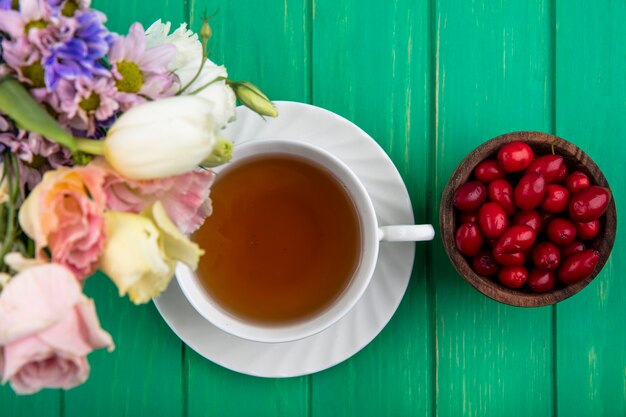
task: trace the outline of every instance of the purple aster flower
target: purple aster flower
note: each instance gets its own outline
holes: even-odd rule
[[[13,39],[27,35],[27,32],[36,31],[42,28],[50,18],[52,10],[50,6],[42,0],[20,0],[19,5],[19,10],[12,10],[11,7],[7,9],[0,7],[0,31],[7,33]]]
[[[168,69],[168,64],[176,55],[176,47],[170,44],[147,48],[144,27],[138,23],[134,23],[130,28],[128,36],[121,36],[117,37],[109,52],[108,58],[112,66],[112,73],[116,80],[116,87],[119,92],[117,97],[124,111],[135,105],[145,101],[145,97],[156,99],[171,96],[175,93],[174,85],[178,80]]]
[[[81,77],[74,81],[61,80],[56,91],[58,105],[56,109],[60,114],[60,121],[75,130],[86,132],[87,136],[93,136],[96,132],[97,122],[104,122],[111,118],[119,108],[119,104],[115,98],[117,92],[112,77],[99,77],[92,79]]]
[[[37,134],[21,130],[16,134],[10,132],[0,133],[0,144],[5,146],[10,151],[15,154],[20,162],[20,169],[22,186],[32,190],[41,180],[44,173],[50,170],[55,169],[61,166],[72,166],[72,156],[70,151],[66,148],[56,143],[50,141]]]
[[[12,7],[12,0],[0,0],[0,10],[10,10]]]
[[[74,31],[73,38],[63,43],[58,44],[51,49],[48,56],[44,59],[43,66],[45,70],[45,77],[46,85],[51,89],[55,88],[60,79],[67,79],[74,80],[81,76],[89,78],[99,75],[105,75],[109,73],[100,61],[106,54],[113,43],[115,37],[103,26],[104,16],[98,12],[88,12],[79,14],[76,20],[78,25]]]
[[[3,50],[3,57],[6,63],[17,75],[18,80],[28,84],[36,88],[40,88],[45,86],[44,79],[44,71],[41,62],[41,56],[38,49],[23,36],[12,41],[4,39],[2,44]]]
[[[91,1],[89,0],[47,0],[49,5],[57,12],[69,17],[73,16],[75,11],[78,10],[84,11],[88,9],[90,5]]]

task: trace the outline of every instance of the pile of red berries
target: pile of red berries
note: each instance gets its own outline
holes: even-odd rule
[[[501,146],[496,159],[487,159],[476,166],[473,173],[474,178],[459,187],[455,192],[454,201],[459,226],[456,232],[456,246],[460,253],[466,257],[477,274],[485,276],[496,275],[502,284],[510,288],[519,288],[526,284],[534,292],[550,291],[558,282],[567,285],[579,282],[592,274],[600,258],[599,251],[588,247],[589,241],[597,236],[600,230],[600,218],[605,214],[611,199],[610,189],[591,184],[589,176],[580,171],[570,172],[565,161],[561,156],[552,154],[535,157],[533,150],[526,143],[518,141]]]

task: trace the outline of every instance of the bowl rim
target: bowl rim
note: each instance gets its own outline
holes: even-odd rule
[[[617,213],[614,197],[610,202],[598,237],[594,241],[600,242],[595,248],[600,252],[601,257],[593,273],[585,279],[577,283],[543,293],[533,293],[507,288],[490,278],[481,276],[475,273],[464,256],[459,253],[455,245],[456,214],[453,205],[453,198],[455,190],[469,179],[476,165],[489,156],[495,155],[502,145],[515,141],[523,141],[533,148],[554,146],[568,162],[574,162],[577,169],[581,169],[587,173],[595,184],[611,189],[603,173],[591,158],[581,149],[569,141],[548,133],[533,131],[518,131],[497,136],[483,143],[463,158],[452,173],[441,196],[440,213],[440,229],[445,251],[458,273],[479,292],[496,301],[506,304],[521,307],[538,307],[552,305],[571,297],[587,286],[600,272],[610,257],[615,239],[617,227]]]

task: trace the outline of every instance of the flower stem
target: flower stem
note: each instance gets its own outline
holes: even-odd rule
[[[180,95],[190,87],[196,80],[199,76],[206,62],[206,60],[203,52],[203,56],[201,64],[197,72],[191,80],[175,95]]]
[[[0,271],[6,271],[7,267],[4,261],[4,257],[12,248],[14,240],[17,197],[19,194],[20,183],[19,172],[19,167],[16,159],[14,155],[11,155],[6,161],[9,165],[8,169],[13,169],[13,173],[7,178],[10,182],[9,185],[10,199],[8,203],[8,212],[6,218],[6,230],[3,243],[0,249]]]
[[[87,154],[96,155],[104,155],[104,141],[82,138],[76,138],[77,150],[83,152]]]
[[[216,77],[215,79],[206,84],[191,92],[190,95],[194,95],[200,92],[208,87],[213,84],[220,81],[227,80],[227,78],[225,77]]]

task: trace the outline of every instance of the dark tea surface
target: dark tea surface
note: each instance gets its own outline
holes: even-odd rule
[[[213,213],[192,238],[206,251],[200,262],[198,274],[206,291],[230,314],[249,321],[271,324],[282,324],[307,318],[330,306],[348,285],[359,262],[361,237],[358,214],[352,201],[342,184],[329,172],[307,160],[288,155],[273,155],[247,158],[220,172],[212,189]]]

